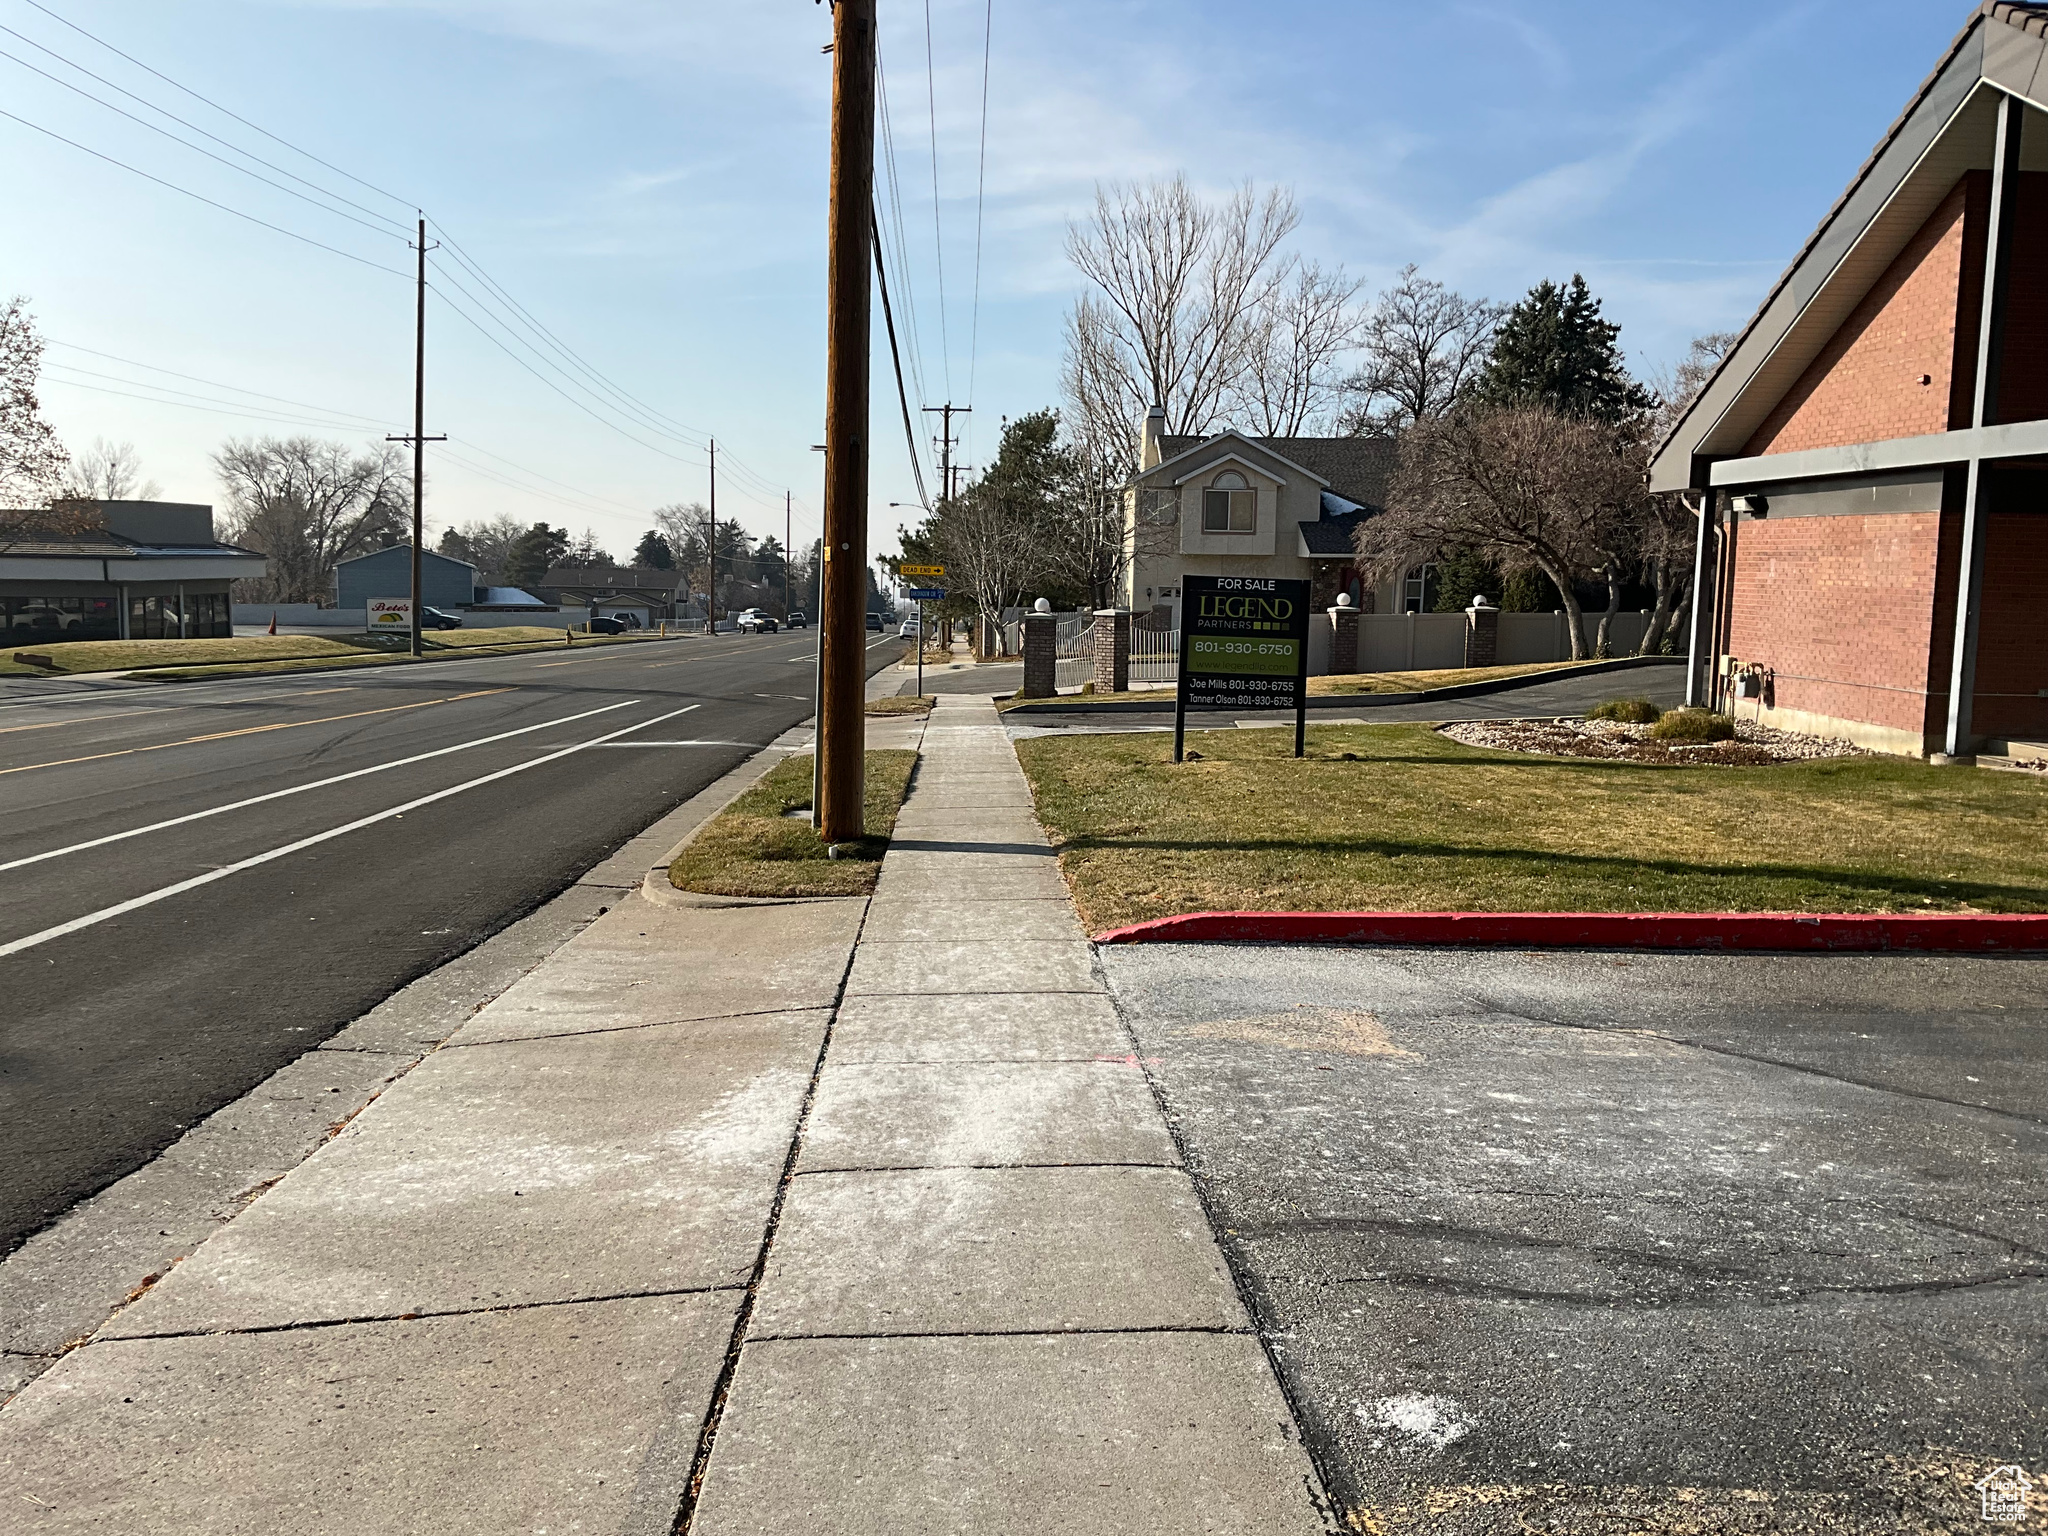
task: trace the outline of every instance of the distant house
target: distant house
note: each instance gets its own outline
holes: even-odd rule
[[[399,545],[336,563],[336,607],[347,610],[364,609],[371,599],[404,599],[411,594],[411,545]],[[443,609],[467,608],[473,603],[477,586],[478,571],[475,565],[430,551],[421,552],[421,600],[425,606]]]
[[[1702,504],[1690,691],[1696,700],[1754,710],[1764,723],[1846,737],[1882,751],[1962,755],[2048,741],[2048,652],[2040,644],[2040,603],[2048,568],[2048,173],[2048,83],[2048,5],[1982,4],[1775,286],[1653,461],[1650,486]]]
[[[1155,406],[1141,429],[1139,471],[1126,492],[1127,607],[1158,628],[1177,628],[1182,575],[1247,575],[1310,580],[1312,608],[1327,608],[1344,592],[1364,612],[1401,612],[1424,606],[1424,572],[1371,584],[1356,566],[1351,537],[1360,521],[1381,511],[1396,458],[1395,440],[1385,437],[1254,437],[1230,429],[1203,438],[1165,434],[1163,412]]]
[[[609,617],[630,615],[645,624],[677,620],[681,615],[680,605],[687,595],[687,579],[681,571],[637,567],[589,566],[558,566],[550,569],[539,585],[540,596],[565,608],[579,608]]]
[[[223,637],[233,633],[229,594],[232,581],[264,576],[269,564],[262,554],[216,540],[209,505],[131,501],[96,502],[99,527],[70,535],[28,535],[0,543],[0,644],[63,640]],[[9,513],[8,523],[28,521],[33,513]]]

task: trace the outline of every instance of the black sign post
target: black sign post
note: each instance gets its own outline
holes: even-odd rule
[[[1292,709],[1295,713],[1295,757],[1304,756],[1310,583],[1302,580],[1188,576],[1183,579],[1178,681],[1175,717],[1174,762],[1183,762],[1186,712],[1190,706],[1241,709]]]

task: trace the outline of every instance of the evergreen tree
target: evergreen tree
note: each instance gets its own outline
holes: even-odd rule
[[[1621,425],[1635,422],[1657,406],[1656,397],[1630,377],[1617,346],[1620,325],[1607,321],[1581,274],[1564,287],[1544,279],[1501,319],[1488,364],[1473,385],[1473,398],[1489,405],[1542,405],[1569,416]]]
[[[449,558],[474,564],[478,564],[476,551],[470,539],[456,529],[451,527],[443,531],[437,546],[438,553]]]
[[[560,562],[571,546],[567,529],[553,529],[544,522],[538,522],[514,542],[506,556],[505,575],[518,587],[531,587],[541,583],[549,569]]]
[[[667,539],[657,530],[650,529],[641,538],[634,552],[633,563],[636,567],[658,570],[671,570],[675,568],[675,555]]]

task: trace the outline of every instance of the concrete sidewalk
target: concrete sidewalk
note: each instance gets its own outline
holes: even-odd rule
[[[1104,991],[992,707],[947,699],[924,731],[925,755],[875,899],[683,907],[633,898],[607,912],[475,1015],[293,1170],[0,1409],[0,1485],[9,1530],[160,1532],[636,1532],[1056,1530],[1306,1532],[1323,1530],[1313,1474],[1126,1033]]]

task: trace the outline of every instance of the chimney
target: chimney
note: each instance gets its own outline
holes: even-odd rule
[[[1165,414],[1162,405],[1155,403],[1149,410],[1141,428],[1139,447],[1140,459],[1139,468],[1140,474],[1158,466],[1164,459],[1162,443],[1165,425]]]

